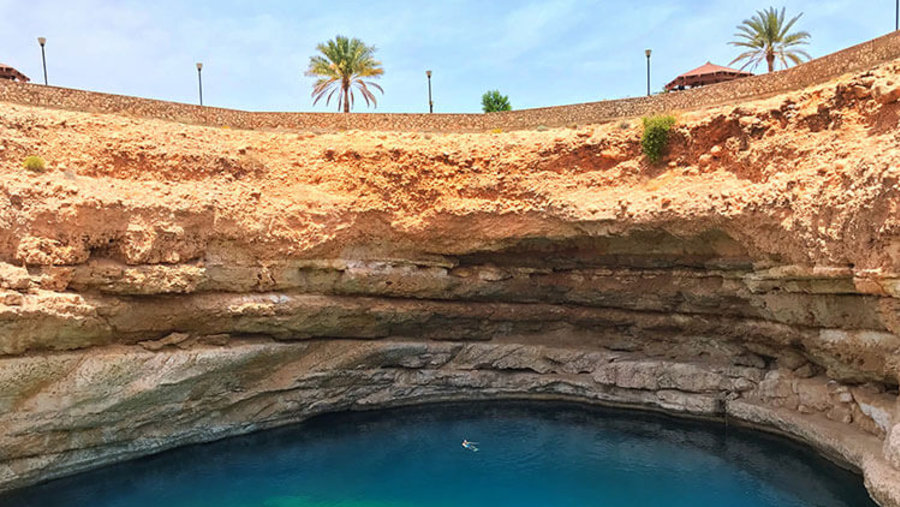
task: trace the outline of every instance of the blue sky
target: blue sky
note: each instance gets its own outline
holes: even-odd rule
[[[787,7],[789,13],[805,12],[797,27],[813,33],[809,51],[815,57],[888,33],[894,26],[894,0],[785,0],[771,5],[770,0],[532,0],[394,0],[390,1],[222,0],[215,2],[160,0],[0,0],[0,62],[13,65],[37,82],[42,81],[37,36],[46,36],[50,83],[56,85],[185,102],[197,101],[195,61],[204,61],[204,98],[207,105],[265,111],[331,111],[335,107],[313,106],[310,97],[312,79],[302,75],[317,43],[339,34],[354,36],[376,46],[385,70],[377,112],[419,112],[427,110],[426,69],[432,69],[436,112],[478,112],[482,92],[496,88],[509,96],[514,108],[538,107],[639,95],[645,92],[645,48],[653,48],[652,89],[659,90],[672,78],[709,60],[726,66],[738,52],[727,44],[741,20],[770,5]],[[360,100],[356,111],[367,111]]]

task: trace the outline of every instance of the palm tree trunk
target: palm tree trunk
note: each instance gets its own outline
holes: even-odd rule
[[[344,113],[350,113],[350,100],[349,93],[350,83],[346,80],[342,82],[343,96],[344,101],[343,108]]]
[[[775,57],[776,59],[774,52],[770,51],[768,51],[766,56],[766,60],[768,65],[768,72],[770,73],[774,71]]]

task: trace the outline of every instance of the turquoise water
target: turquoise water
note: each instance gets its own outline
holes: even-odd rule
[[[718,506],[741,507],[773,506],[872,507],[860,479],[788,440],[717,424],[690,422],[659,416],[555,404],[492,403],[488,404],[426,406],[385,411],[324,416],[297,426],[182,449],[56,481],[0,497],[0,506],[19,507],[87,506],[94,507],[251,507],[526,506],[681,507]],[[479,442],[478,453],[461,447],[463,438]]]

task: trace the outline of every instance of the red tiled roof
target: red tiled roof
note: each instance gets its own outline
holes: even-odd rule
[[[748,72],[721,66],[707,62],[707,63],[697,68],[680,75],[679,77],[700,76],[700,75],[713,74],[721,72],[738,74],[747,76],[751,76],[753,74]]]
[[[13,67],[2,63],[0,63],[0,78],[18,80],[24,82],[30,81],[30,79],[22,73]]]
[[[680,75],[666,86],[666,90],[689,87],[708,85],[740,78],[752,76],[752,73],[740,70],[724,67],[707,62],[707,63],[697,68]]]

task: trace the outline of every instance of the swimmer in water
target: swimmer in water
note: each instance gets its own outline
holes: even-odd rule
[[[478,448],[476,446],[477,442],[471,442],[465,439],[464,439],[461,446],[468,450],[470,450],[474,452],[478,452]]]

